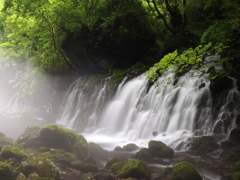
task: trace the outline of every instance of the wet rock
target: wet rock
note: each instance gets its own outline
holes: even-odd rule
[[[151,178],[151,174],[150,170],[146,165],[145,163],[139,160],[135,159],[132,159],[128,161],[117,174],[120,178],[127,178],[144,179],[149,179]]]
[[[27,157],[27,154],[20,149],[20,148],[13,146],[9,145],[5,145],[2,149],[0,154],[3,159],[15,158],[20,161],[21,159],[22,161],[22,159]]]
[[[16,179],[25,178],[27,177],[21,172],[20,173],[19,172],[16,178]]]
[[[0,179],[5,180],[12,180],[12,178],[13,168],[8,164],[4,162],[0,162]]]
[[[160,141],[153,141],[153,140],[148,143],[148,147],[149,153],[152,154],[150,155],[154,157],[167,158],[172,158],[174,153],[174,150],[162,142]]]
[[[194,140],[191,144],[191,149],[199,153],[203,154],[205,153],[209,153],[215,151],[219,146],[216,142],[214,138],[211,136],[203,136],[198,139]]]
[[[65,151],[73,153],[77,155],[79,159],[82,159],[87,156],[88,152],[88,148],[86,139],[81,135],[79,135],[76,133],[68,129],[55,125],[47,125],[40,129],[40,137],[47,147],[53,148],[64,149]]]
[[[24,173],[26,175],[28,175],[35,172],[41,177],[46,177],[50,178],[59,179],[59,170],[57,166],[50,160],[48,158],[44,158],[38,155],[32,154],[34,155],[29,156],[26,160],[27,161],[22,161],[20,168],[20,171]]]
[[[240,161],[240,147],[235,148],[231,153],[230,153],[226,156],[226,160],[232,161],[235,162]]]
[[[114,158],[109,158],[107,161],[107,162],[105,166],[106,168],[110,169],[113,164],[119,162],[125,162],[125,160],[124,160],[120,157],[112,157]]]
[[[185,162],[181,162],[179,163],[178,163],[173,166],[172,179],[173,180],[202,180],[202,178],[191,163]]]
[[[13,145],[13,142],[10,138],[6,137],[6,135],[4,133],[0,132],[0,146],[9,145]]]
[[[113,164],[112,164],[110,168],[111,170],[114,174],[119,174],[122,169],[126,164],[126,162],[117,162]]]
[[[119,146],[118,146],[114,148],[114,151],[124,151],[122,150],[124,149]]]
[[[39,177],[39,175],[35,172],[31,173],[27,176],[27,178],[32,179],[38,179]]]
[[[17,138],[16,143],[16,144],[25,148],[37,148],[43,146],[43,144],[40,139],[39,136],[39,132],[41,128],[37,126],[28,126],[23,133],[24,134],[22,134]]]
[[[125,151],[135,151],[139,149],[140,148],[136,145],[132,143],[130,143],[128,144],[122,147],[124,148],[121,148]]]
[[[135,155],[134,157],[141,160],[147,160],[151,159],[151,154],[150,154],[148,149],[146,148],[141,148]]]
[[[101,147],[98,145],[94,143],[90,142],[88,145],[88,150],[89,154],[94,155],[100,155],[106,151]]]
[[[237,143],[240,143],[240,129],[238,128],[234,129],[233,129],[230,134],[230,140],[231,140]]]

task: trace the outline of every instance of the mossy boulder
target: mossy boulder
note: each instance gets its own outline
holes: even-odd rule
[[[98,171],[98,167],[95,159],[91,156],[87,156],[87,157],[82,160],[84,161],[76,160],[72,161],[70,165],[72,168],[77,169],[86,173],[89,172],[96,172]]]
[[[139,160],[135,159],[132,159],[128,161],[117,174],[120,178],[128,178],[145,179],[151,179],[151,174],[150,170],[145,163]]]
[[[13,168],[11,167],[12,166],[4,162],[0,162],[0,179],[3,180],[12,180],[12,178]]]
[[[149,153],[152,154],[150,155],[154,157],[165,158],[172,158],[174,153],[174,150],[162,142],[160,141],[153,141],[153,140],[148,143],[148,147]]]
[[[195,168],[191,163],[187,162],[181,162],[179,163],[178,163],[173,166],[172,179],[173,180],[202,180],[202,178],[199,174]]]
[[[66,151],[76,154],[79,159],[82,159],[87,156],[88,152],[88,148],[86,139],[83,136],[76,133],[68,129],[66,129],[57,125],[47,125],[40,129],[40,136],[41,140],[45,143],[45,146],[52,148],[64,149]]]
[[[10,138],[6,137],[6,135],[4,133],[0,132],[0,146],[9,145],[13,145],[13,142]]]
[[[17,138],[16,143],[16,144],[25,148],[37,148],[43,146],[44,146],[44,145],[39,136],[39,132],[41,128],[37,126],[28,126],[23,133],[24,134],[22,134]]]
[[[139,149],[139,148],[136,144],[130,143],[128,144],[124,146],[123,146],[122,150],[127,151],[135,151]]]
[[[22,159],[27,157],[27,154],[20,149],[20,148],[13,146],[9,145],[5,145],[2,149],[0,154],[3,159],[15,158],[20,161],[21,159],[22,161]]]
[[[87,156],[88,152],[88,147],[86,139],[81,135],[78,134],[71,130],[62,127],[57,125],[47,125],[41,128],[36,126],[29,126],[24,132],[17,140],[16,144],[24,147],[25,148],[43,149],[43,147],[46,151],[52,149],[61,149],[69,153],[71,153],[76,154],[78,159],[82,159]]]
[[[126,162],[117,162],[113,164],[112,164],[110,168],[114,174],[119,174],[122,169],[126,164]]]
[[[125,160],[123,158],[119,157],[112,157],[114,158],[109,158],[106,163],[105,167],[109,169],[110,169],[113,164],[119,162],[125,162]]]
[[[209,136],[203,136],[195,140],[191,143],[191,149],[197,152],[202,154],[207,153],[214,152],[212,151],[216,150],[219,146],[216,142],[214,138],[215,137]]]
[[[44,177],[53,178],[57,180],[59,179],[59,170],[57,166],[49,159],[48,158],[44,158],[41,156],[37,154],[34,154],[30,156],[25,160],[27,161],[22,161],[20,168],[20,171],[24,173],[25,176],[27,176],[32,173],[35,172],[41,177]]]
[[[141,148],[135,155],[134,157],[138,159],[145,160],[147,160],[151,158],[151,154],[150,154],[148,149],[146,148]]]

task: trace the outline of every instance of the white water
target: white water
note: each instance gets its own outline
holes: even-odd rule
[[[223,128],[218,132],[223,138],[227,138],[231,129],[235,127],[235,120],[237,116],[236,110],[234,112],[226,108],[230,102],[236,106],[235,109],[239,106],[240,99],[231,100],[232,96],[240,97],[236,86],[230,91],[226,102],[221,109],[217,119],[213,118],[212,96],[209,88],[210,82],[207,76],[203,77],[193,76],[190,72],[179,79],[177,83],[169,82],[173,78],[173,74],[166,74],[159,78],[156,84],[152,86],[148,89],[148,83],[144,74],[125,83],[125,79],[119,86],[115,95],[109,103],[102,109],[98,108],[102,105],[107,92],[106,87],[106,83],[100,87],[98,86],[90,97],[85,94],[83,84],[80,79],[74,83],[67,93],[66,100],[64,104],[63,114],[58,123],[65,125],[70,128],[76,129],[86,137],[88,141],[98,143],[108,149],[112,149],[117,146],[121,146],[131,142],[133,142],[140,146],[146,146],[149,140],[155,139],[162,141],[177,150],[183,150],[187,148],[187,144],[188,138],[195,136],[209,135],[213,135],[216,127],[220,128],[218,123],[229,120],[228,130]],[[221,114],[227,114],[228,110],[228,116],[234,117],[222,119]],[[95,105],[90,105],[93,101]],[[224,123],[219,125],[223,127]]]

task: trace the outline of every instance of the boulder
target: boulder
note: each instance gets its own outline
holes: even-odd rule
[[[32,173],[36,172],[40,177],[44,177],[53,178],[57,180],[59,179],[59,170],[57,166],[49,159],[48,158],[44,158],[36,154],[34,154],[30,156],[25,160],[27,161],[22,161],[20,168],[20,171],[26,176],[27,176]]]
[[[7,137],[6,136],[4,133],[0,132],[0,146],[9,145],[13,145],[13,143],[11,139]]]
[[[122,147],[124,148],[121,148],[125,151],[135,151],[139,149],[140,148],[136,145],[132,143],[130,143],[128,144]]]
[[[0,154],[3,159],[6,159],[15,158],[19,161],[22,160],[22,159],[27,157],[27,154],[20,149],[20,148],[13,146],[9,145],[5,145],[2,149]]]
[[[118,173],[117,175],[121,178],[127,178],[144,179],[151,179],[151,174],[150,170],[145,163],[139,160],[135,159],[131,159],[126,163]]]
[[[63,149],[68,152],[70,152],[74,154],[76,154],[79,159],[82,159],[87,156],[88,152],[88,148],[86,139],[83,136],[76,133],[68,129],[55,125],[47,125],[40,129],[39,135],[41,139],[44,143],[46,147],[52,148]]]
[[[134,157],[141,160],[149,160],[151,158],[151,154],[150,154],[148,149],[146,148],[141,148],[135,155]]]
[[[12,178],[13,168],[8,164],[4,162],[0,162],[0,179],[5,180],[12,180]]]
[[[25,148],[37,148],[43,146],[43,142],[40,140],[39,136],[39,132],[41,128],[37,126],[28,126],[23,133],[24,134],[22,134],[17,138],[16,143],[18,145]]]
[[[212,151],[216,150],[219,146],[216,142],[214,138],[211,136],[203,136],[198,139],[197,139],[191,143],[191,149],[197,152],[202,154],[207,153],[214,152]]]
[[[172,179],[173,180],[202,180],[202,178],[192,164],[188,162],[181,162],[179,163],[178,163],[173,166]]]
[[[160,141],[153,141],[153,140],[148,143],[148,147],[149,153],[152,154],[150,155],[154,157],[165,158],[172,158],[174,153],[174,150],[162,142]]]
[[[120,157],[112,157],[114,158],[109,158],[106,163],[105,167],[109,169],[110,169],[113,164],[119,162],[125,162],[125,160],[124,160]]]
[[[25,130],[23,134],[19,136],[16,143],[19,145],[23,146],[25,148],[32,148],[47,151],[51,149],[61,149],[69,153],[71,153],[76,154],[78,159],[82,159],[87,156],[88,152],[88,147],[86,139],[83,136],[76,133],[70,130],[57,125],[47,125],[41,128],[34,126],[30,126]]]

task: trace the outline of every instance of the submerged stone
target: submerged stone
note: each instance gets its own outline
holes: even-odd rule
[[[179,163],[178,163],[173,166],[172,179],[173,180],[202,180],[202,178],[199,174],[195,168],[191,163],[187,162],[181,162]]]

